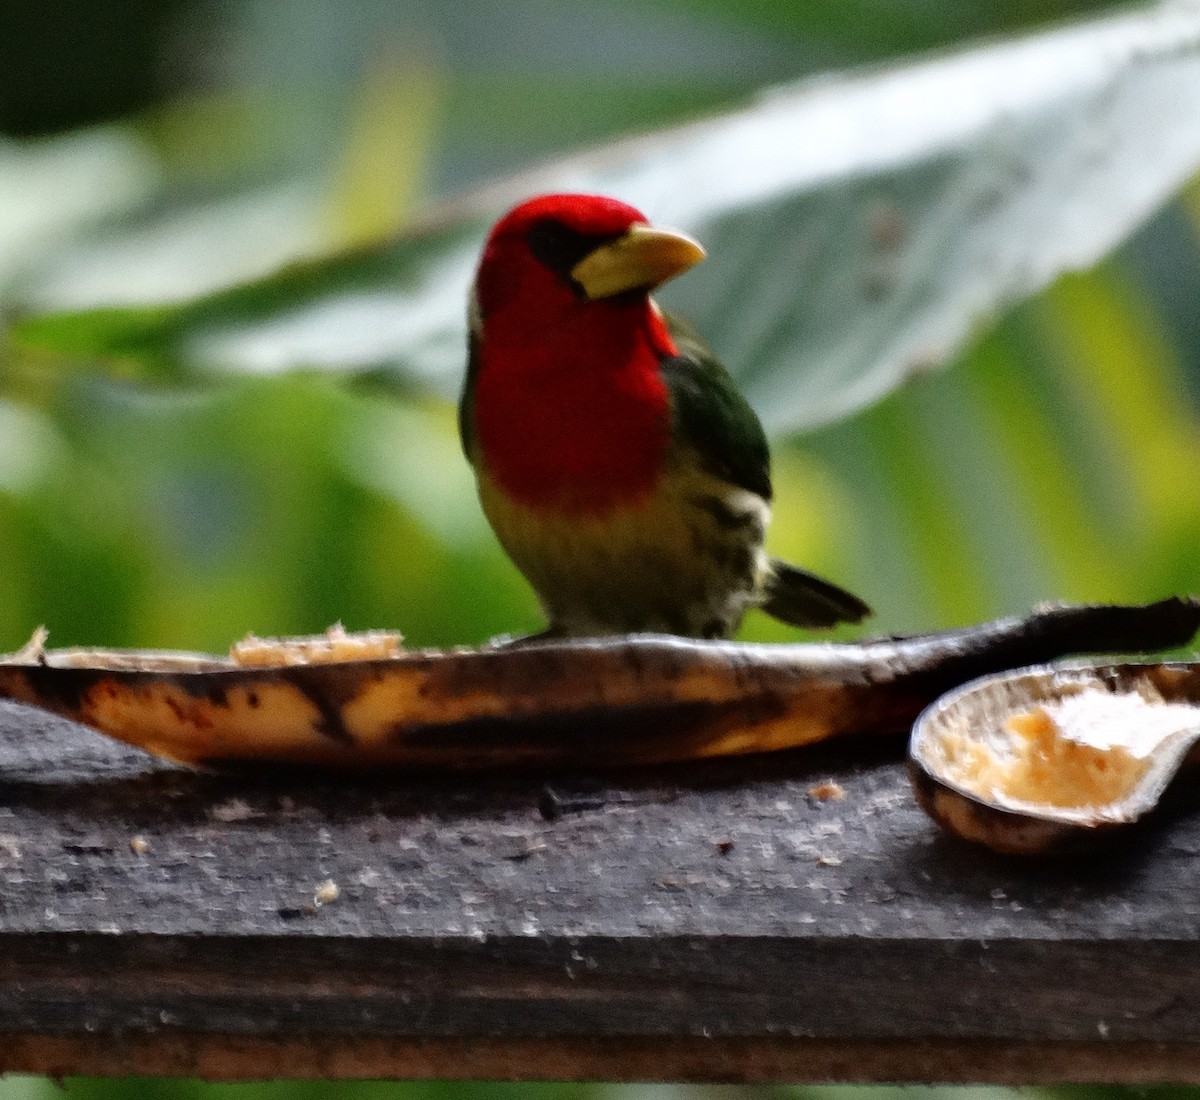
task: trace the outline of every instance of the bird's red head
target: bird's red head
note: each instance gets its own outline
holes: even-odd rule
[[[472,325],[475,371],[467,397],[481,461],[506,493],[536,507],[600,512],[646,495],[657,481],[669,431],[669,402],[660,362],[678,353],[662,317],[650,301],[648,291],[702,259],[702,248],[683,234],[651,228],[639,210],[615,199],[584,194],[552,194],[530,199],[511,210],[492,229],[484,248],[476,277]]]
[[[633,206],[602,196],[575,194],[551,194],[533,198],[512,209],[495,224],[483,249],[476,282],[477,305],[484,317],[498,316],[513,298],[566,307],[581,300],[577,286],[572,283],[570,271],[589,252],[621,237],[633,225],[646,223],[645,217]]]
[[[630,305],[626,295],[643,295],[704,257],[703,249],[682,234],[649,228],[646,217],[631,205],[609,197],[568,193],[541,195],[517,205],[495,224],[485,244],[476,277],[475,300],[481,317],[488,322],[492,339],[534,337],[533,329],[556,325],[586,304],[620,298],[619,305]]]

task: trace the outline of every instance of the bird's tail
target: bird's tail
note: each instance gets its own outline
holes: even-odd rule
[[[812,628],[828,628],[841,622],[856,623],[871,613],[870,607],[858,597],[836,585],[804,570],[772,557],[765,587],[766,597],[761,606],[764,611],[776,618],[796,626]]]

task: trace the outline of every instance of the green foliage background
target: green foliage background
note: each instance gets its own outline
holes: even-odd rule
[[[10,344],[0,361],[0,649],[16,649],[39,622],[50,626],[53,643],[222,650],[245,633],[311,633],[339,620],[349,628],[399,627],[416,646],[467,643],[538,627],[537,605],[486,529],[457,445],[452,408],[423,396],[386,394],[319,373],[167,388],[127,376],[122,363],[62,359]],[[1117,255],[1089,273],[1068,277],[997,322],[947,371],[924,376],[860,416],[775,446],[777,505],[770,547],[861,592],[878,609],[871,631],[919,631],[1022,611],[1039,600],[1140,600],[1200,589],[1199,249],[1200,187],[1193,186]],[[941,0],[853,4],[661,0],[643,10],[631,2],[602,5],[636,28],[640,18],[664,18],[705,47],[734,41],[747,59],[732,71],[711,63],[657,71],[650,62],[603,77],[593,68],[461,65],[393,38],[395,59],[283,80],[261,56],[208,87],[184,87],[124,121],[155,145],[170,173],[167,207],[208,204],[294,176],[322,194],[322,243],[328,249],[378,237],[398,227],[422,198],[580,141],[684,117],[727,102],[761,83],[831,64],[892,57],[982,32],[999,33],[1100,5],[1076,2],[957,5]],[[483,1096],[485,1086],[360,1084],[209,1086],[181,1081],[153,1086],[162,1096]],[[243,37],[246,57],[278,21],[263,3],[204,8],[200,15]],[[562,1100],[624,1091],[600,1086],[520,1086],[485,1093]],[[68,1080],[68,1095],[111,1098],[140,1095],[145,1083]],[[0,1081],[0,1100],[53,1095],[59,1086],[32,1078]],[[772,640],[794,635],[763,617],[750,618],[744,636]],[[337,6],[314,1],[294,4],[319,28]],[[594,22],[555,21],[556,35],[595,33]],[[826,1090],[765,1090],[816,1097]],[[619,57],[621,41],[597,47]]]

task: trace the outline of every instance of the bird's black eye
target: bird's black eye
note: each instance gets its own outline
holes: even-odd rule
[[[587,234],[574,230],[560,222],[548,219],[537,222],[527,231],[526,239],[533,256],[552,271],[570,282],[571,271],[581,260],[598,247],[615,239],[617,235],[609,234]]]

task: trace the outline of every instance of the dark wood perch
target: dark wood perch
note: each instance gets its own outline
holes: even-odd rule
[[[831,747],[640,770],[411,779],[326,777],[290,772],[224,776],[176,769],[40,710],[0,702],[0,1070],[51,1073],[171,1073],[230,1079],[293,1076],[789,1080],[1200,1081],[1200,861],[1200,819],[1174,809],[1152,828],[1096,861],[1025,862],[994,857],[943,838],[911,800],[898,740],[845,741]],[[1104,648],[1154,645],[1124,636]],[[1009,652],[1013,664],[1054,655]]]

